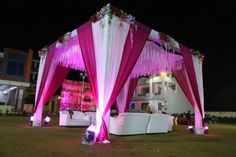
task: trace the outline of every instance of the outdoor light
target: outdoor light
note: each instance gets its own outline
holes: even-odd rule
[[[35,116],[30,116],[29,120],[29,124],[28,122],[29,126],[31,126],[33,125],[34,117]]]
[[[209,127],[208,126],[204,126],[204,134],[208,134],[209,132]]]
[[[47,126],[49,123],[51,119],[49,116],[45,116],[47,117],[44,119],[43,125]]]
[[[160,76],[162,77],[166,77],[167,75],[167,73],[162,71],[161,73],[160,71]]]
[[[194,133],[194,127],[192,126],[188,126],[187,131],[189,133]]]
[[[83,135],[83,139],[82,144],[86,144],[90,145],[94,144],[95,136],[96,126],[92,124],[86,129],[84,136]]]

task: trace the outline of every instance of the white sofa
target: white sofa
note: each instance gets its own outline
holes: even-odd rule
[[[170,117],[170,116],[165,114],[153,113],[155,114],[150,114],[150,118],[147,128],[147,132],[145,133],[167,133],[169,129]]]
[[[84,113],[90,117],[90,124],[94,124],[95,126],[96,122],[96,112],[86,112]]]
[[[160,114],[156,113],[152,114],[144,113],[122,113],[115,117],[111,117],[110,120],[110,124],[109,131],[111,134],[120,135],[133,135],[137,134],[156,133],[167,133],[168,131],[172,131],[173,123],[173,116],[168,115],[164,114]]]
[[[59,126],[89,126],[91,124],[90,117],[90,116],[85,114],[84,112],[78,111],[73,111],[72,118],[71,120],[70,115],[68,111],[66,110],[61,110],[63,111],[59,111]]]
[[[168,131],[172,131],[173,130],[174,120],[174,116],[170,116],[169,114],[169,122]]]
[[[115,117],[110,117],[110,122],[109,131],[111,134],[120,135],[127,135],[140,134],[144,134],[146,133],[146,129],[149,122],[150,114],[146,113],[122,113]]]

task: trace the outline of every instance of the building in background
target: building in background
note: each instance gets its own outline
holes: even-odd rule
[[[40,59],[37,53],[33,55],[32,64],[30,74],[30,89],[35,95],[37,81],[38,73],[39,66],[40,60]]]
[[[173,76],[169,75],[167,76],[160,76],[146,77],[140,78],[136,87],[131,103],[130,102],[129,110],[144,112],[147,108],[151,108],[152,112],[160,112],[170,114],[183,113],[187,113],[189,109],[193,114],[193,109],[191,105],[184,94],[182,90]]]
[[[28,52],[14,49],[6,48],[3,50],[5,51],[0,53],[0,108],[2,112],[3,113],[7,111],[7,112],[11,112],[12,109],[15,109],[22,110],[24,105],[24,97],[26,93],[27,88],[31,87],[30,86],[30,74],[32,62],[33,55],[33,51],[30,49]]]

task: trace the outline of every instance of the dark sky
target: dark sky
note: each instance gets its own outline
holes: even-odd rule
[[[235,58],[235,45],[236,27],[235,23],[236,15],[236,8],[233,2],[221,1],[188,1],[184,2],[180,1],[166,1],[164,2],[156,0],[138,0],[133,2],[126,0],[113,0],[109,1],[93,0],[84,0],[82,5],[82,0],[68,0],[64,1],[60,0],[54,1],[49,3],[49,0],[45,1],[31,0],[17,0],[13,1],[9,0],[1,0],[0,5],[0,52],[5,47],[14,48],[24,50],[33,49],[36,53],[39,49],[56,41],[58,37],[69,31],[73,30],[89,20],[91,16],[109,2],[114,5],[136,17],[136,20],[160,32],[164,32],[171,36],[179,42],[184,44],[189,47],[196,49],[204,53],[205,59],[203,66],[204,77],[205,101],[206,110],[236,110],[236,85],[234,75],[234,67],[236,67]]]

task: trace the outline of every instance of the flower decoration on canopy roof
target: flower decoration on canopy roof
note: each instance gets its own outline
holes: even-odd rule
[[[160,32],[159,35],[159,37],[162,43],[162,46],[166,47],[164,48],[169,48],[174,49],[178,47],[177,44],[178,46],[178,42],[173,39],[173,38],[166,34],[162,32]]]
[[[193,55],[197,56],[202,63],[204,59],[204,54],[200,53],[200,51],[193,49],[191,49]]]
[[[96,22],[103,18],[107,13],[109,17],[109,25],[112,19],[113,14],[114,15],[120,18],[121,21],[129,23],[132,27],[133,25],[134,27],[135,17],[131,15],[126,13],[122,10],[116,7],[109,4],[109,3],[105,6],[98,12],[91,17],[91,21],[95,23]]]
[[[71,32],[67,32],[67,33],[62,36],[61,35],[58,39],[58,42],[64,44],[62,43],[67,43],[68,40],[71,36]]]
[[[46,54],[48,50],[48,46],[46,46],[44,47],[38,51],[39,58],[40,57],[46,56],[44,55]]]

